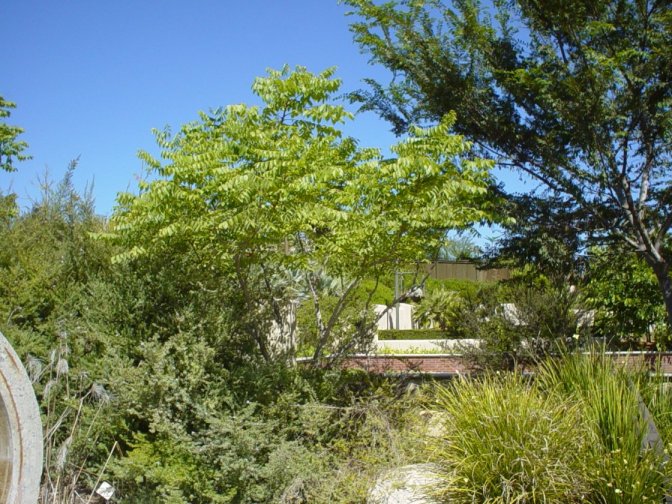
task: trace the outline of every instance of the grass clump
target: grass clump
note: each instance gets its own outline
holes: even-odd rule
[[[645,442],[648,426],[643,410],[644,400],[652,405],[652,413],[655,418],[664,418],[670,404],[666,391],[645,374],[618,366],[606,356],[574,354],[540,363],[533,378],[517,373],[489,374],[473,379],[462,379],[437,391],[437,407],[446,414],[443,435],[429,442],[443,483],[434,493],[439,502],[474,503],[570,503],[575,502],[614,503],[660,502],[669,490],[669,470],[662,447],[649,447]],[[669,442],[667,424],[663,422],[662,436]]]
[[[461,503],[483,502],[494,503],[553,502],[562,503],[581,502],[591,488],[585,472],[586,461],[592,461],[591,446],[595,441],[591,430],[577,428],[581,419],[581,409],[577,404],[556,395],[544,395],[519,374],[510,374],[505,376],[489,375],[477,381],[461,380],[438,393],[438,407],[448,414],[445,435],[434,444],[435,453],[445,484],[434,496],[441,501]]]
[[[538,377],[538,386],[547,390],[558,392],[582,404],[584,423],[595,432],[599,440],[595,448],[597,457],[592,485],[594,494],[599,496],[600,503],[661,501],[666,483],[665,464],[661,453],[642,445],[647,432],[647,424],[642,414],[639,391],[646,388],[648,379],[645,375],[615,365],[612,360],[602,354],[580,355],[569,355],[561,360],[549,360],[542,365]]]

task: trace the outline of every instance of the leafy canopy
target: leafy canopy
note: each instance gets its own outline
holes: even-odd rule
[[[378,62],[396,74],[389,87],[372,81],[370,88],[353,96],[391,121],[396,132],[404,131],[417,120],[437,121],[451,110],[457,113],[456,131],[475,143],[484,155],[495,157],[499,165],[520,171],[539,183],[543,191],[533,191],[535,196],[555,203],[562,226],[575,216],[582,218],[580,239],[623,244],[639,254],[654,271],[667,306],[668,317],[672,322],[672,284],[669,277],[670,257],[663,245],[672,225],[670,164],[672,159],[672,13],[668,2],[615,0],[551,2],[531,0],[512,2],[497,0],[487,5],[474,0],[403,0],[380,3],[369,0],[346,0],[360,17],[352,26],[356,42]]]
[[[584,303],[597,311],[596,315],[595,330],[598,334],[616,342],[631,343],[644,338],[650,340],[653,330],[658,346],[662,347],[670,341],[662,331],[665,326],[665,311],[655,277],[645,263],[637,256],[621,249],[605,249],[595,248],[590,251],[591,256],[584,293]]]
[[[298,291],[311,293],[319,319],[318,277],[326,275],[342,284],[341,300],[330,321],[319,323],[325,339],[359,281],[391,272],[396,265],[428,260],[444,244],[446,231],[493,217],[495,210],[488,193],[492,163],[469,155],[470,144],[461,136],[448,134],[456,118],[450,113],[433,128],[410,127],[408,138],[391,147],[395,159],[384,159],[379,149],[360,147],[355,139],[343,136],[339,125],[353,118],[343,107],[332,102],[341,82],[333,77],[333,68],[316,75],[299,66],[293,73],[286,67],[255,80],[252,88],[262,102],[261,106],[234,105],[205,114],[198,121],[185,125],[176,136],[167,131],[156,133],[164,162],[142,152],[141,157],[150,168],[151,180],[141,184],[138,195],[122,194],[112,222],[115,236],[125,249],[116,259],[123,262],[187,244],[204,263],[230,268],[246,297],[250,312],[263,319],[264,306],[273,306],[279,324],[277,297],[293,295],[272,289],[273,279],[294,271]]]

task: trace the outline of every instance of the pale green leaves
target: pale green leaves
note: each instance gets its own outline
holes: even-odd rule
[[[344,138],[336,125],[352,118],[351,114],[331,100],[341,86],[332,69],[316,75],[299,66],[296,70],[269,71],[269,76],[256,79],[253,88],[265,104],[260,107],[235,105],[208,115],[202,113],[200,121],[186,125],[174,138],[169,132],[156,133],[162,150],[163,163],[144,153],[140,155],[156,178],[146,183],[137,197],[124,196],[113,219],[118,239],[129,250],[117,259],[131,259],[180,241],[200,251],[200,257],[231,261],[239,267],[259,263],[268,268],[282,267],[326,271],[336,275],[365,276],[371,267],[391,269],[398,263],[427,259],[443,242],[446,231],[493,217],[486,204],[491,162],[477,159],[465,160],[471,146],[461,137],[449,134],[456,117],[449,115],[434,128],[412,128],[409,137],[391,148],[397,159],[384,161],[378,149],[360,148],[352,138]]]
[[[269,327],[283,328],[283,341],[292,341],[294,333],[281,314],[302,296],[311,296],[319,334],[313,357],[318,361],[323,353],[346,351],[352,343],[370,337],[366,302],[353,297],[363,279],[375,280],[397,268],[429,261],[444,244],[448,229],[463,228],[475,222],[492,219],[496,213],[488,193],[492,163],[470,156],[470,146],[462,137],[450,134],[456,116],[449,114],[435,128],[412,128],[407,138],[391,148],[397,158],[385,161],[377,148],[361,148],[353,138],[344,138],[337,125],[352,118],[350,113],[332,101],[341,83],[333,78],[333,69],[316,75],[300,67],[295,70],[270,71],[268,77],[256,79],[253,89],[265,103],[259,107],[236,105],[200,116],[200,121],[188,124],[174,137],[167,131],[156,133],[163,161],[141,154],[151,174],[136,196],[122,194],[111,225],[123,252],[115,260],[126,261],[183,254],[200,262],[199,266],[227,271],[244,298],[246,325],[264,357],[270,359],[274,349]],[[318,279],[329,278],[343,287],[336,305],[326,320]],[[338,333],[347,306],[354,318],[343,325],[350,333]],[[290,286],[273,282],[289,273],[297,280]],[[290,342],[288,352],[297,347]]]

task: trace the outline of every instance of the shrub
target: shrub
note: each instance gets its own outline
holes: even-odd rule
[[[652,380],[645,374],[615,366],[612,360],[604,356],[575,354],[541,363],[532,382],[516,373],[501,375],[486,374],[479,379],[457,381],[439,392],[437,403],[447,414],[443,436],[431,441],[444,484],[435,492],[440,501],[461,502],[588,502],[611,503],[660,502],[670,487],[667,477],[669,471],[662,450],[648,447],[643,441],[649,427],[640,407],[639,390],[648,402],[656,419],[662,418],[663,436],[668,436],[670,396],[656,379]]]
[[[580,331],[577,314],[574,310],[576,297],[565,285],[536,287],[520,284],[510,285],[505,288],[497,286],[482,288],[475,296],[466,298],[462,304],[457,317],[455,332],[463,338],[470,338],[482,340],[479,346],[469,346],[461,349],[475,369],[506,369],[510,370],[533,363],[550,353],[575,347],[582,341],[574,336]],[[501,303],[503,299],[515,300],[515,308],[511,309]]]
[[[596,309],[595,334],[618,343],[624,346],[635,345],[642,340],[650,341],[652,339],[663,349],[669,342],[664,330],[652,334],[651,327],[666,329],[666,314],[664,302],[654,274],[642,258],[617,248],[615,250],[607,249],[591,249],[589,267],[587,273],[588,278],[584,290],[585,303],[591,308]]]
[[[427,328],[436,327],[445,332],[453,327],[458,312],[462,301],[459,295],[455,292],[444,289],[438,289],[428,293],[415,309],[413,315],[415,323],[420,327]]]
[[[400,330],[378,330],[378,340],[425,340],[450,339],[452,335],[449,334],[444,331],[436,329],[422,329]]]
[[[475,295],[484,285],[488,286],[491,284],[482,284],[484,283],[463,279],[440,279],[428,278],[425,283],[426,292],[430,293],[436,290],[445,290],[454,292],[462,298]]]

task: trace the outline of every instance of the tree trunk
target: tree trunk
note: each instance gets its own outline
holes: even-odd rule
[[[263,334],[259,332],[258,328],[253,329],[254,337],[258,345],[261,354],[263,358],[266,363],[270,363],[272,359],[266,340]]]
[[[656,277],[662,294],[666,309],[668,329],[672,330],[672,281],[670,277],[670,265],[663,259],[653,260],[649,259],[647,260],[652,268]]]

